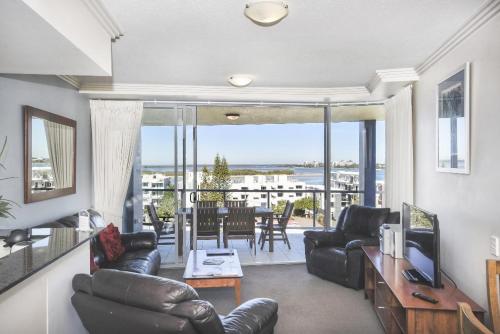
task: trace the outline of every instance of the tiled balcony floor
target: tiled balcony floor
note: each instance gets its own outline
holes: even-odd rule
[[[229,240],[229,247],[237,249],[240,259],[242,265],[276,264],[279,263],[301,263],[305,262],[303,238],[303,233],[304,229],[288,229],[287,231],[291,246],[290,250],[283,241],[274,241],[274,252],[269,252],[267,241],[262,251],[258,246],[256,256],[252,248],[251,250],[248,242],[244,240]],[[184,246],[184,257],[177,257],[174,245],[161,245],[157,247],[162,255],[162,268],[183,267],[187,261],[187,256],[189,253],[189,245],[187,241]],[[198,240],[198,249],[202,249],[217,248],[216,240]],[[257,238],[260,234],[260,230],[257,230]]]

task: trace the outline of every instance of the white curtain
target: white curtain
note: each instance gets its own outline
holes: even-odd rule
[[[412,110],[412,86],[408,86],[403,89],[385,103],[386,115],[385,121],[386,135],[386,162],[384,198],[385,200],[385,206],[395,211],[401,211],[401,207],[403,202],[413,203],[413,133]]]
[[[74,131],[72,127],[44,120],[44,125],[48,149],[49,157],[54,179],[54,184],[56,189],[60,189],[72,187],[73,183],[73,162],[75,152],[74,151]]]
[[[144,103],[135,101],[102,101],[90,100],[92,130],[94,197],[95,209],[102,214],[106,223],[112,223],[122,231],[122,219],[123,207],[126,196],[140,130]]]

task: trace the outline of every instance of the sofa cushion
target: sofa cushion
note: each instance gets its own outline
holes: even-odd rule
[[[379,227],[387,221],[390,211],[388,208],[374,208],[355,205],[350,205],[346,218],[342,227],[342,230],[347,234],[355,234],[367,237],[377,237],[379,232]]]
[[[114,261],[118,259],[125,251],[125,249],[121,242],[120,233],[117,227],[116,228],[111,222],[106,228],[99,233],[99,240],[108,261]]]
[[[198,295],[192,287],[184,283],[160,277],[114,270],[99,270],[92,276],[92,292],[97,296],[131,306],[147,309],[158,312],[163,312],[168,313],[175,305],[184,301],[199,299]]]
[[[159,251],[156,249],[153,250],[149,249],[142,250],[125,252],[119,259],[113,262],[108,262],[102,265],[103,268],[115,269],[125,271],[137,273],[149,274],[153,275],[157,274],[161,261],[161,257]]]

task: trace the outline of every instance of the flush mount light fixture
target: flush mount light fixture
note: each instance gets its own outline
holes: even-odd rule
[[[232,85],[236,87],[244,87],[249,85],[253,80],[251,76],[247,75],[233,75],[228,78],[228,82]]]
[[[240,115],[241,114],[235,113],[229,113],[225,114],[225,115],[228,120],[234,121],[239,119]]]
[[[247,17],[255,23],[264,26],[270,26],[275,24],[279,22],[288,15],[288,5],[282,2],[278,1],[258,1],[251,3],[247,4],[244,12]]]

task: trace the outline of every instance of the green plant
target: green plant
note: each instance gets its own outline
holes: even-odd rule
[[[7,199],[2,196],[4,195],[0,195],[0,218],[11,218],[15,219],[15,217],[11,212],[12,209],[14,205],[19,206],[15,202]],[[2,161],[6,152],[7,144],[7,137],[6,137],[0,151],[0,165],[1,169],[6,170],[6,168]],[[0,178],[0,181],[4,181],[9,179],[13,179],[15,177],[2,177],[4,178]]]
[[[318,209],[320,204],[319,200],[316,200],[316,206],[312,197],[304,197],[300,199],[294,202],[294,214],[298,216],[302,216],[304,215],[306,210],[313,210],[315,206],[317,210]]]
[[[285,200],[279,200],[276,205],[272,205],[273,213],[278,214],[283,214],[286,204],[287,201]]]
[[[175,214],[175,192],[171,191],[165,191],[163,197],[157,210],[159,216],[162,217],[172,218]],[[174,189],[174,187],[169,185],[168,189]]]
[[[214,166],[211,172],[207,167],[203,167],[200,188],[209,190],[212,189],[229,190],[231,183],[231,176],[226,159],[217,154],[214,159]],[[220,203],[224,202],[224,193],[220,192],[202,192],[200,196],[201,200],[209,200],[216,201]],[[231,193],[226,193],[226,196],[229,197]]]

